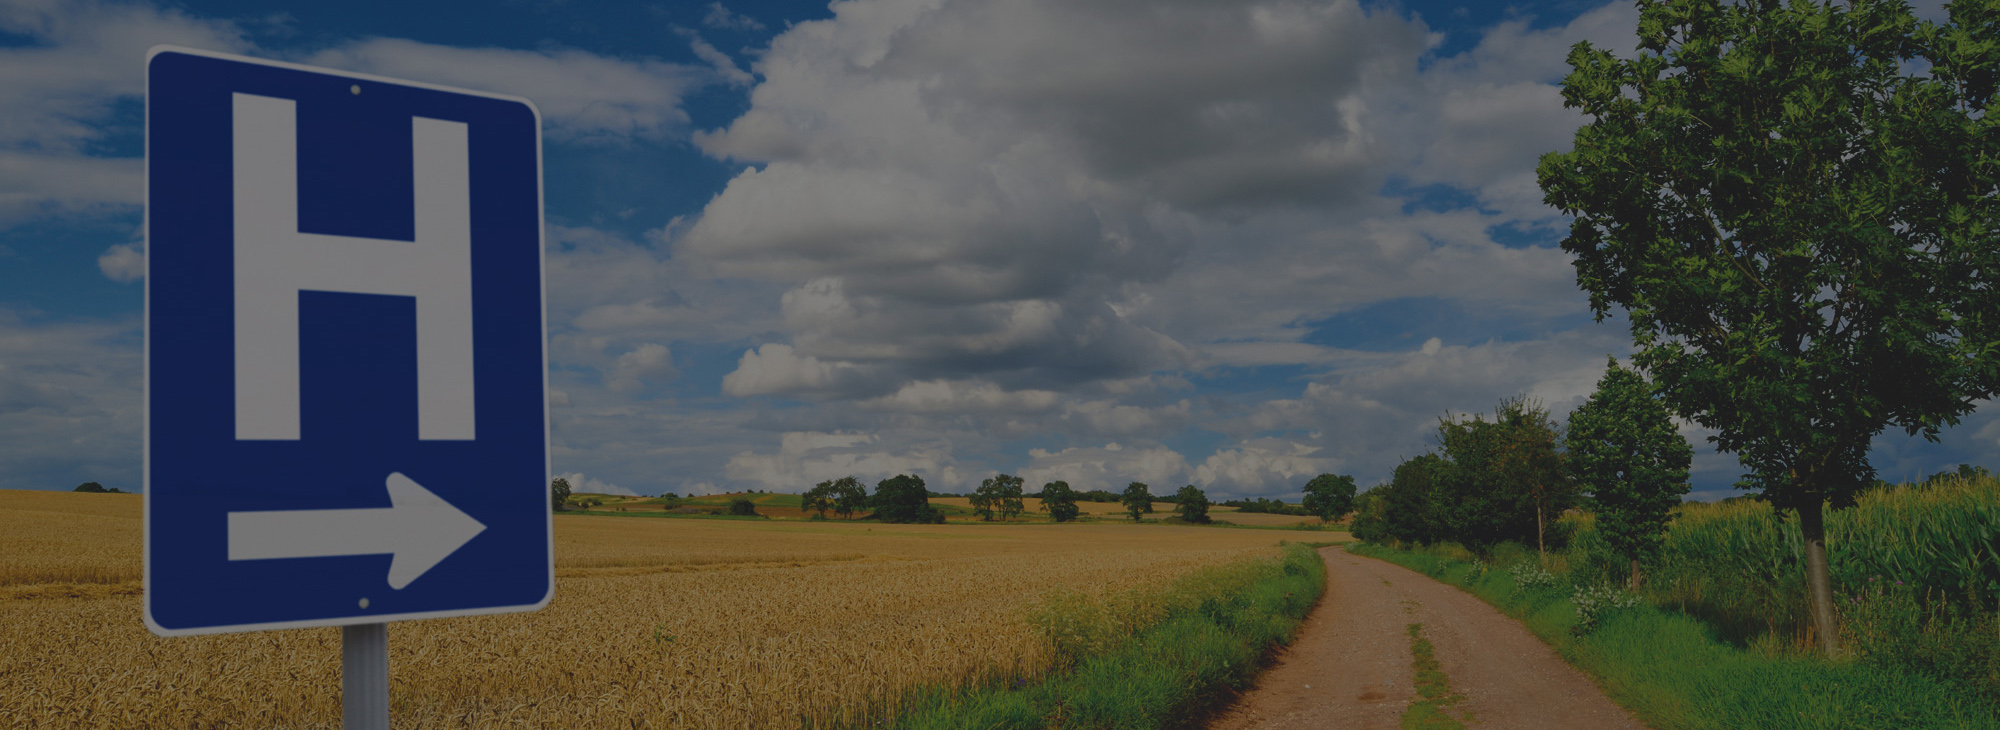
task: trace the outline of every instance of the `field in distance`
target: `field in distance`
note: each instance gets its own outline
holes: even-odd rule
[[[913,526],[839,521],[645,519],[563,515],[556,518],[558,588],[552,604],[542,612],[397,623],[390,627],[392,712],[399,727],[790,727],[855,721],[915,688],[1000,676],[1034,676],[1048,667],[1047,645],[1028,625],[1024,610],[1052,589],[1067,588],[1093,594],[1164,583],[1200,567],[1276,553],[1279,539],[1309,537],[1300,533],[1118,523]],[[140,507],[138,496],[0,490],[0,646],[0,728],[184,726],[333,727],[339,726],[339,633],[334,628],[164,639],[148,634],[140,619]],[[1311,540],[1345,539],[1346,533],[1311,533]]]

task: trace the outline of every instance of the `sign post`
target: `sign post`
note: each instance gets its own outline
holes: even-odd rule
[[[148,56],[145,482],[145,623],[161,636],[342,625],[344,712],[350,727],[387,727],[387,621],[535,610],[547,604],[554,586],[548,455],[539,113],[524,99],[193,50],[159,47]]]
[[[342,631],[342,695],[343,727],[347,730],[388,730],[388,688],[387,625],[382,623],[343,626]]]

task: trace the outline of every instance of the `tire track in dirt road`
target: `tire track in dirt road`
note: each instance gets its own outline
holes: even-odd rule
[[[1452,707],[1452,715],[1470,715],[1468,727],[1480,730],[1638,730],[1645,727],[1635,716],[1611,702],[1594,684],[1518,623],[1474,596],[1413,571],[1332,547],[1319,550],[1328,572],[1327,593],[1302,626],[1297,639],[1237,702],[1210,725],[1210,730],[1350,729],[1395,730],[1406,707],[1416,698],[1408,625],[1420,622],[1452,689],[1465,698]]]

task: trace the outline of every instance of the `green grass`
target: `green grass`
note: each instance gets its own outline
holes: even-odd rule
[[[1399,723],[1401,730],[1464,730],[1466,725],[1447,711],[1465,698],[1451,690],[1448,680],[1434,654],[1434,647],[1422,634],[1422,626],[1419,622],[1407,625],[1415,673],[1414,688],[1419,698],[1408,706]]]
[[[1864,492],[1853,508],[1828,512],[1826,528],[1830,570],[1845,651],[1852,659],[1935,678],[1989,704],[2000,705],[2000,564],[2000,482],[1988,477],[1952,477]],[[1659,560],[1647,568],[1647,580],[1640,593],[1654,605],[1668,607],[1698,619],[1727,644],[1771,652],[1811,653],[1817,643],[1807,609],[1802,544],[1796,516],[1776,517],[1767,503],[1741,502],[1687,505],[1678,509]],[[1552,563],[1578,583],[1623,582],[1629,565],[1602,542],[1588,516],[1566,516],[1557,523],[1571,544]]]
[[[905,730],[958,729],[1116,728],[1122,730],[1198,727],[1252,680],[1260,665],[1276,647],[1290,642],[1303,618],[1317,601],[1325,582],[1323,562],[1310,547],[1291,544],[1281,558],[1254,561],[1200,571],[1157,593],[1130,592],[1097,599],[1076,593],[1056,592],[1031,611],[1030,620],[1051,643],[1060,661],[1057,670],[1041,678],[1011,677],[960,690],[937,689],[912,700],[888,726]]]
[[[1720,639],[1712,628],[1691,615],[1646,604],[1600,612],[1594,629],[1579,636],[1575,586],[1560,576],[1548,584],[1522,570],[1520,579],[1504,562],[1476,563],[1450,546],[1420,552],[1357,544],[1350,551],[1402,565],[1467,590],[1514,617],[1596,681],[1613,700],[1633,711],[1655,730],[1878,729],[1939,728],[1977,730],[2000,728],[2000,709],[1947,682],[1895,667],[1851,660],[1829,661],[1785,650],[1738,647]]]

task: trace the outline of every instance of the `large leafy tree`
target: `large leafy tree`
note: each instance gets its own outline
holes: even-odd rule
[[[1320,517],[1323,522],[1331,521],[1344,515],[1353,508],[1356,486],[1353,477],[1345,475],[1321,474],[1308,482],[1303,489],[1303,507],[1309,512]]]
[[[816,511],[820,519],[824,519],[826,512],[835,506],[835,492],[834,481],[828,480],[817,484],[801,496],[801,505],[802,511],[812,512]]]
[[[833,481],[831,485],[831,493],[834,511],[844,518],[851,518],[853,513],[866,508],[869,498],[865,486],[857,477],[851,475]]]
[[[1040,499],[1042,508],[1049,512],[1055,522],[1065,522],[1075,520],[1080,512],[1077,502],[1077,493],[1064,481],[1059,480],[1045,484],[1042,490]]]
[[[1186,522],[1194,524],[1207,524],[1212,521],[1208,513],[1211,503],[1202,490],[1190,484],[1179,489],[1176,494],[1176,510],[1181,518]]]
[[[1593,119],[1576,133],[1573,150],[1543,156],[1537,174],[1546,202],[1577,218],[1561,247],[1574,255],[1578,279],[1600,321],[1615,306],[1628,312],[1639,367],[1652,375],[1671,409],[1716,431],[1717,448],[1737,454],[1749,474],[1739,485],[1798,515],[1815,630],[1827,654],[1840,650],[1824,541],[1823,506],[1844,507],[1874,473],[1866,458],[1872,438],[1891,424],[1932,439],[2000,385],[2000,202],[2000,116],[1991,104],[2000,69],[2000,8],[1994,0],[1956,0],[1946,26],[1917,22],[1902,0],[1799,1],[1640,0],[1639,52],[1629,61],[1581,42],[1568,54],[1572,72],[1561,84],[1565,102]]]
[[[900,474],[878,482],[873,500],[877,518],[884,522],[895,523],[943,523],[943,515],[928,503],[928,493],[921,477]]]
[[[1011,518],[1020,514],[1023,510],[1023,478],[1002,473],[983,481],[970,500],[976,514],[986,521],[992,521],[997,510],[1003,518]]]
[[[1546,553],[1546,522],[1575,503],[1576,490],[1559,449],[1562,435],[1546,409],[1533,400],[1521,397],[1505,399],[1495,410],[1493,422],[1476,415],[1471,419],[1441,418],[1438,438],[1443,456],[1449,462],[1432,510],[1443,518],[1442,537],[1479,548],[1505,541],[1535,540],[1539,550]]]
[[[1666,408],[1640,374],[1620,367],[1612,358],[1594,393],[1570,415],[1566,431],[1566,449],[1569,467],[1581,487],[1591,491],[1598,506],[1598,528],[1612,548],[1630,560],[1630,587],[1638,588],[1641,565],[1657,555],[1674,508],[1689,490],[1687,479],[1693,449],[1674,427]]]
[[[1148,486],[1144,483],[1135,481],[1130,483],[1120,496],[1120,501],[1135,522],[1140,521],[1142,513],[1149,513],[1153,511],[1152,503],[1153,499]]]

